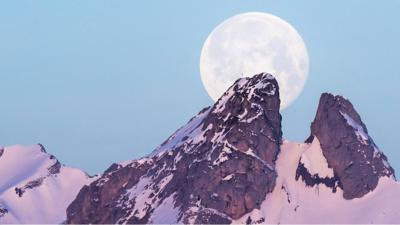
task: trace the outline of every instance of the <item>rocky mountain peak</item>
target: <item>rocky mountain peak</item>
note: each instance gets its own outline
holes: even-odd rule
[[[278,83],[271,74],[262,73],[250,78],[245,78],[237,80],[214,106],[203,110],[177,131],[148,157],[122,165],[114,165],[97,181],[82,189],[77,198],[67,210],[67,223],[175,223],[179,221],[186,223],[227,223],[242,216],[256,208],[259,208],[267,193],[272,192],[277,175],[274,167],[282,139],[279,91]],[[174,214],[174,208],[181,212],[174,220],[168,221],[155,219],[153,211],[172,200],[170,215]]]
[[[207,135],[215,137],[222,134],[224,138],[223,141],[242,152],[252,152],[270,165],[274,165],[282,140],[281,120],[281,116],[279,112],[280,103],[279,94],[279,87],[277,82],[273,76],[267,73],[262,73],[249,78],[244,78],[237,80],[234,84],[217,102],[211,109],[209,115],[205,118],[203,128],[206,129],[209,127]],[[213,142],[220,140],[217,138]]]
[[[367,128],[350,102],[343,97],[325,93],[321,97],[316,116],[311,126],[311,134],[305,144],[282,140],[279,89],[277,82],[271,74],[262,73],[249,78],[243,78],[236,81],[213,106],[205,108],[179,129],[149,155],[137,160],[131,160],[111,165],[103,174],[90,178],[80,171],[63,166],[39,144],[24,151],[22,147],[0,149],[0,222],[24,222],[82,224],[235,224],[332,223],[344,223],[399,222],[397,210],[400,206],[400,201],[392,197],[400,195],[400,184],[394,180],[394,173],[386,158],[369,135]],[[333,218],[331,212],[337,212]]]
[[[313,137],[317,137],[320,143],[323,154],[327,161],[330,168],[332,168],[340,182],[344,192],[344,198],[348,199],[359,198],[376,188],[379,178],[383,176],[394,177],[394,171],[387,161],[386,157],[379,149],[369,135],[367,128],[349,100],[341,96],[325,93],[321,95],[316,116],[311,126],[311,138],[308,140],[311,141]]]
[[[112,165],[100,178],[82,189],[76,198],[67,209],[67,223],[152,223],[225,224],[244,219],[248,223],[261,223],[274,220],[265,216],[257,216],[264,201],[279,201],[274,198],[287,200],[276,204],[293,204],[295,212],[298,207],[296,198],[298,189],[293,187],[304,183],[295,184],[301,176],[306,186],[323,183],[334,192],[340,188],[346,199],[361,197],[375,188],[380,177],[393,175],[393,171],[368,134],[367,129],[349,101],[342,97],[329,94],[322,94],[316,117],[311,127],[310,144],[283,144],[282,138],[279,91],[278,83],[270,74],[262,73],[249,78],[243,78],[236,81],[213,106],[203,109],[184,126],[179,129],[154,151],[148,156],[141,159]],[[286,152],[281,151],[281,147],[286,146]],[[275,193],[270,199],[266,197]],[[297,177],[291,180],[292,175]]]

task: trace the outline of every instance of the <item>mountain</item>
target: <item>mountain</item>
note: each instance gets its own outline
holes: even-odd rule
[[[43,145],[40,144],[28,147],[18,146],[13,146],[4,148],[0,146],[0,224],[15,223],[60,223],[66,220],[66,209],[84,185],[88,184],[95,179],[90,178],[84,173],[77,169],[66,167],[59,162],[54,156],[47,153]]]
[[[96,181],[82,189],[77,197],[67,210],[69,223],[175,223],[179,220],[188,223],[228,223],[233,218],[238,218],[258,207],[267,194],[273,190],[277,175],[274,169],[276,158],[280,150],[282,133],[281,128],[281,117],[279,113],[279,92],[276,80],[271,75],[261,74],[251,79],[247,78],[238,80],[213,107],[204,109],[185,126],[181,128],[148,157],[122,165],[114,164]]]
[[[67,223],[217,223],[221,224],[232,223],[400,223],[400,201],[397,197],[400,193],[400,185],[395,179],[395,174],[386,157],[368,134],[367,128],[350,102],[345,98],[326,93],[321,96],[316,116],[311,126],[311,134],[304,143],[296,143],[283,139],[281,124],[279,89],[277,82],[271,74],[262,73],[249,78],[238,79],[213,106],[203,110],[177,131],[147,157],[112,165],[97,179],[82,188],[67,209]]]
[[[400,185],[395,179],[395,174],[386,157],[369,135],[367,128],[349,100],[343,97],[327,93],[322,94],[309,136],[304,143],[296,143],[284,139],[281,124],[279,89],[278,83],[271,74],[261,73],[252,77],[237,80],[213,106],[202,110],[149,155],[140,159],[113,164],[103,174],[92,177],[77,169],[64,166],[40,144],[27,147],[20,146],[0,147],[0,223],[124,223],[159,223],[194,223],[217,224],[240,223],[244,224],[275,223],[400,223],[400,199]]]

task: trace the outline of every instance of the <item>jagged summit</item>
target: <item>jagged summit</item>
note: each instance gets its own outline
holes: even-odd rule
[[[266,103],[270,103],[267,105],[262,104],[267,108],[271,109],[280,107],[279,91],[279,87],[277,82],[273,75],[266,73],[260,73],[250,78],[248,77],[238,79],[221,97],[214,106],[215,110],[219,110],[225,106],[225,105],[230,103],[226,101],[234,96],[241,99],[242,101],[245,99],[250,102],[259,103],[263,102]],[[275,97],[276,101],[265,101],[265,98]],[[239,102],[234,102],[237,104]]]
[[[177,219],[186,223],[226,223],[240,217],[258,207],[267,194],[273,190],[277,174],[274,168],[276,158],[279,153],[282,138],[281,123],[281,117],[279,113],[279,88],[277,82],[270,74],[263,73],[250,78],[243,78],[234,83],[229,89],[216,103],[213,107],[203,110],[185,126],[181,128],[150,155],[146,158],[121,166],[116,165],[99,179],[88,187],[83,188],[77,198],[68,209],[68,223],[101,223],[105,222],[118,223],[148,223],[167,222],[176,223]],[[181,213],[172,221],[159,221],[153,212],[168,198],[173,198],[174,203],[171,209],[178,208]],[[110,205],[121,213],[116,216],[108,209]],[[97,203],[88,204],[91,199],[100,199]],[[114,190],[112,197],[106,190]],[[146,199],[139,203],[137,199]],[[96,215],[105,215],[101,219]],[[118,176],[119,182],[113,180]],[[126,186],[120,186],[124,181]],[[88,214],[88,210],[94,210]]]
[[[312,133],[309,143],[297,144],[282,140],[279,89],[278,83],[271,74],[262,73],[249,78],[238,79],[213,106],[204,109],[176,132],[148,156],[139,160],[112,165],[101,178],[82,189],[77,197],[67,210],[67,223],[236,223],[262,223],[267,222],[278,223],[293,220],[307,214],[306,207],[317,196],[308,194],[308,189],[313,193],[320,188],[329,190],[326,198],[334,198],[340,202],[344,195],[347,199],[375,190],[367,183],[358,183],[354,186],[361,187],[350,192],[347,171],[354,171],[346,168],[344,175],[334,163],[342,157],[354,157],[335,153],[329,155],[332,140],[341,140],[340,132],[352,132],[348,138],[359,143],[359,136],[347,121],[351,118],[361,125],[360,132],[367,129],[348,101],[342,97],[326,94],[322,95],[316,118],[312,126]],[[370,171],[364,169],[359,182],[363,182]],[[358,152],[358,146],[350,145],[351,151]],[[292,214],[291,208],[301,214]],[[352,165],[358,165],[358,161],[354,161]],[[375,153],[384,158],[381,153]]]
[[[333,169],[341,184],[344,191],[344,197],[347,199],[358,198],[363,196],[376,188],[380,177],[385,176],[390,177],[394,176],[394,169],[388,164],[386,156],[382,153],[368,134],[367,128],[349,100],[341,96],[325,93],[321,95],[316,116],[311,126],[311,137],[317,137],[320,143],[324,156],[327,160],[329,167]]]
[[[243,78],[236,81],[213,106],[203,109],[185,125],[179,129],[149,155],[140,159],[113,164],[92,182],[81,189],[66,211],[67,217],[66,223],[119,223],[124,224],[139,223],[170,224],[181,223],[189,224],[200,223],[212,224],[313,223],[391,223],[400,221],[398,213],[400,201],[392,197],[400,195],[400,186],[394,179],[394,172],[381,152],[368,134],[367,128],[349,101],[343,97],[330,94],[322,94],[315,119],[312,124],[310,136],[305,143],[297,143],[283,140],[281,124],[279,89],[277,82],[271,74],[262,73],[249,78]],[[0,166],[7,152],[0,149]],[[4,206],[0,197],[0,223]],[[46,154],[44,148],[39,147],[40,154]],[[43,195],[39,195],[38,202],[42,202]]]
[[[256,75],[251,78],[242,78],[237,80],[221,97],[212,107],[208,107],[202,110],[183,127],[178,130],[150,155],[151,156],[162,154],[172,149],[176,149],[181,145],[185,143],[196,144],[199,140],[204,141],[203,139],[213,142],[213,145],[234,145],[235,149],[243,152],[250,151],[272,165],[279,151],[279,146],[282,140],[281,117],[279,110],[280,104],[278,83],[272,75],[267,73],[262,73]],[[263,150],[260,147],[266,145],[274,145],[272,155]],[[228,140],[223,139],[219,137],[227,138]]]
[[[262,73],[249,78],[243,78],[236,81],[211,109],[209,114],[204,120],[203,128],[210,131],[209,137],[211,133],[217,142],[222,134],[224,138],[226,138],[225,142],[241,152],[250,152],[255,154],[269,164],[273,165],[279,151],[279,147],[282,141],[281,116],[279,112],[280,104],[278,83],[272,75],[266,73]]]

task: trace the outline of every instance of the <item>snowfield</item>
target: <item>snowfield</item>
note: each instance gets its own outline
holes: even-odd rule
[[[0,157],[0,213],[0,223],[60,223],[66,220],[66,208],[76,196],[83,185],[90,183],[94,179],[88,177],[86,174],[78,169],[66,167],[60,164],[54,156],[47,154],[41,145],[37,145],[26,147],[18,145],[4,148],[3,153]]]

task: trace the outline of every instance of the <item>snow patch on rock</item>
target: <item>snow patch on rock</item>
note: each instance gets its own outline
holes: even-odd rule
[[[323,155],[319,140],[315,137],[314,136],[314,140],[304,152],[301,157],[300,163],[301,161],[310,173],[312,175],[317,175],[317,176],[322,178],[326,177],[328,178],[332,178],[334,177],[334,173],[333,169],[328,167],[328,163],[326,159]]]
[[[340,112],[341,114],[345,119],[348,125],[349,125],[355,130],[355,134],[357,135],[359,141],[364,144],[367,145],[368,145],[369,137],[368,135],[362,126],[356,122],[346,113]]]
[[[174,206],[175,202],[175,193],[173,194],[163,200],[155,209],[152,214],[150,220],[152,224],[175,224],[178,220],[179,215],[180,211],[179,208]]]
[[[160,157],[161,156],[167,151],[169,151],[173,149],[177,149],[179,146],[183,145],[186,141],[190,139],[194,139],[197,137],[201,139],[198,135],[202,136],[202,130],[200,125],[202,124],[203,120],[209,113],[211,109],[209,108],[205,110],[204,110],[194,117],[185,125],[180,128],[172,135],[161,145],[155,149],[152,153],[151,153],[146,157],[150,158],[154,156]]]

